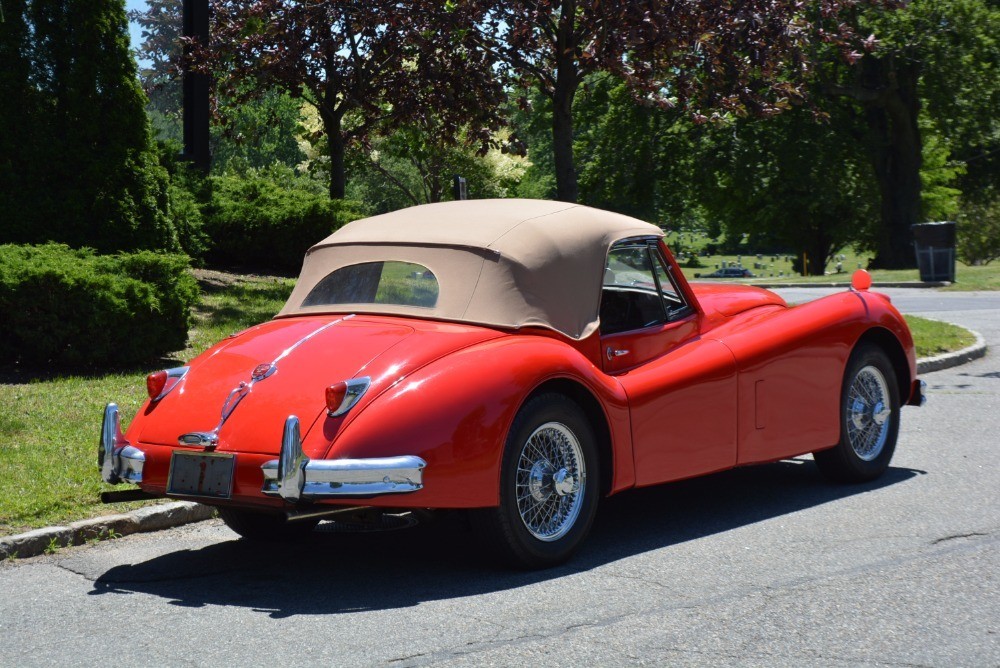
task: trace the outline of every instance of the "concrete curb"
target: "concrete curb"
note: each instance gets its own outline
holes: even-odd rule
[[[216,512],[214,508],[191,502],[174,502],[139,509],[128,513],[107,516],[75,522],[68,525],[43,528],[17,535],[0,538],[0,559],[15,557],[26,558],[40,555],[49,549],[82,544],[90,540],[102,540],[136,533],[154,531],[212,518]]]
[[[987,345],[982,335],[977,332],[964,328],[975,336],[976,341],[972,345],[960,350],[931,357],[918,359],[917,364],[918,374],[928,373],[958,366],[980,358],[984,357],[987,351]]]
[[[191,502],[175,502],[138,509],[129,513],[112,515],[76,522],[69,525],[44,528],[17,535],[0,538],[0,560],[11,557],[28,558],[42,554],[48,549],[81,544],[89,540],[100,540],[143,532],[155,531],[213,518],[216,513],[214,508]],[[968,329],[975,337],[977,342],[961,350],[932,357],[918,359],[917,364],[918,373],[922,374],[962,365],[984,356],[988,349],[982,334]]]

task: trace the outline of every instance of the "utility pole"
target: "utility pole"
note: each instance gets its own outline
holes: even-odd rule
[[[208,75],[190,71],[190,66],[185,60],[182,89],[183,93],[183,113],[184,157],[206,172],[210,169],[211,158],[209,144],[209,131],[210,109],[209,97],[210,81]],[[209,9],[208,0],[183,0],[183,17],[182,36],[189,38],[194,38],[200,45],[207,45],[209,38]],[[190,55],[191,47],[185,46],[185,56]]]

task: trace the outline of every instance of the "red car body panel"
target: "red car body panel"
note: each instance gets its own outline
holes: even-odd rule
[[[680,479],[746,464],[773,461],[837,444],[841,384],[849,353],[861,338],[882,331],[897,345],[908,372],[901,397],[908,398],[916,373],[912,339],[900,315],[883,295],[849,291],[790,308],[774,293],[742,286],[688,285],[663,244],[662,248],[691,312],[662,326],[575,341],[549,330],[506,331],[489,327],[404,317],[348,314],[279,318],[224,341],[195,359],[181,385],[157,403],[146,402],[125,437],[145,453],[142,489],[164,495],[171,457],[181,433],[214,429],[229,394],[259,365],[277,361],[274,374],[254,384],[219,431],[218,452],[236,452],[237,464],[231,500],[213,503],[268,507],[284,506],[282,499],[262,495],[261,464],[278,456],[284,419],[293,414],[301,419],[303,452],[310,458],[331,459],[415,455],[427,461],[422,490],[364,499],[367,506],[465,509],[498,505],[502,448],[515,415],[531,394],[548,383],[573,383],[601,409],[590,416],[608,427],[608,493]],[[331,383],[368,375],[372,384],[358,404],[342,417],[328,417],[323,392]],[[337,498],[318,503],[357,505],[357,500]]]

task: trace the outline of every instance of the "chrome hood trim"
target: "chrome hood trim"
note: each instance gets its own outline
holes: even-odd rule
[[[181,434],[178,438],[178,445],[202,447],[207,450],[212,450],[218,446],[218,436],[221,429],[243,399],[252,392],[254,385],[267,379],[278,371],[278,363],[284,359],[306,342],[328,329],[354,317],[354,314],[349,314],[317,328],[288,347],[271,362],[258,364],[252,371],[250,380],[240,382],[228,395],[221,409],[221,419],[212,431],[198,431]]]

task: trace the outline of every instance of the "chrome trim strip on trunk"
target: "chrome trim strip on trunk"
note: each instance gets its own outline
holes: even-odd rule
[[[290,502],[327,498],[372,496],[399,493],[409,493],[423,488],[422,473],[427,464],[422,458],[410,455],[383,458],[311,460],[302,451],[298,417],[291,415],[286,420],[279,459],[268,461],[261,466],[264,478],[262,493],[271,496],[278,496]]]
[[[257,365],[251,372],[250,382],[242,381],[228,394],[221,411],[221,419],[212,431],[187,432],[178,436],[178,444],[184,446],[197,446],[206,449],[214,449],[218,444],[218,435],[222,427],[239,404],[252,390],[256,383],[265,380],[278,371],[278,363],[307,341],[324,331],[346,320],[353,318],[355,314],[349,314],[319,327],[303,337],[284,350],[280,355],[271,362]]]

